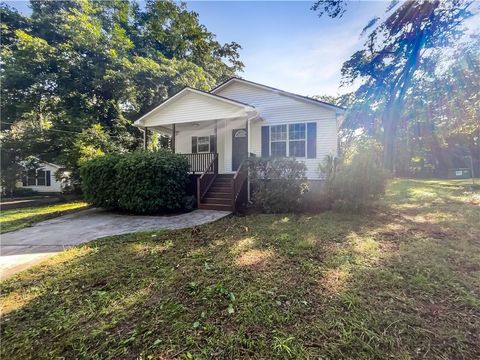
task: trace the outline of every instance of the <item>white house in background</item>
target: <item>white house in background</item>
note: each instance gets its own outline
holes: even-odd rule
[[[191,173],[198,174],[197,185],[197,199],[200,208],[233,210],[240,194],[245,185],[247,176],[243,161],[250,156],[265,157],[292,157],[306,164],[308,178],[314,187],[321,178],[319,167],[325,156],[337,154],[338,132],[345,109],[332,104],[280,90],[275,88],[238,78],[231,78],[209,92],[205,92],[187,87],[168,99],[136,121],[135,125],[144,130],[146,144],[149,130],[171,136],[173,150],[177,153],[185,154],[189,161]]]
[[[62,166],[47,162],[39,160],[37,169],[33,169],[27,170],[23,173],[21,181],[17,183],[17,188],[25,188],[33,190],[39,192],[51,193],[56,192],[62,192],[66,185],[66,181],[59,181],[55,179],[55,174]]]

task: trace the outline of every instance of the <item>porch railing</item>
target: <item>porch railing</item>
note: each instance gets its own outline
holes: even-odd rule
[[[215,180],[215,179],[218,174],[218,154],[214,154],[213,153],[214,157],[204,170],[201,176],[197,178],[197,200],[199,204],[202,200]]]
[[[186,157],[189,165],[189,171],[192,173],[203,173],[207,168],[217,154],[215,153],[191,153],[187,154],[181,154]]]
[[[235,209],[241,194],[245,193],[245,185],[248,178],[248,160],[244,160],[240,165],[237,170],[232,180],[232,208]]]

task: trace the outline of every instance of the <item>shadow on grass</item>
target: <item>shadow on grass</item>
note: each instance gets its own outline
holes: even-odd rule
[[[206,359],[263,358],[374,358],[400,357],[425,358],[477,358],[480,354],[480,313],[478,264],[480,260],[479,244],[468,234],[462,238],[456,236],[470,226],[472,233],[480,228],[468,216],[442,220],[431,218],[421,221],[402,211],[385,209],[362,216],[328,213],[312,216],[278,215],[258,215],[241,218],[230,218],[192,230],[133,234],[107,238],[69,251],[54,263],[30,270],[4,283],[2,287],[2,303],[6,310],[2,320],[2,354],[4,358],[60,357],[75,358],[147,358],[150,354],[157,358],[193,357]],[[423,216],[432,209],[418,207],[416,215]],[[436,203],[438,212],[448,212],[441,203]]]

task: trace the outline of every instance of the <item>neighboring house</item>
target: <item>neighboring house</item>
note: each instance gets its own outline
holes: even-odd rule
[[[208,93],[187,87],[168,99],[136,121],[135,125],[143,129],[166,134],[172,137],[172,147],[176,153],[186,154],[192,174],[199,174],[197,193],[199,208],[234,209],[236,201],[245,182],[246,172],[242,163],[248,156],[269,157],[292,157],[306,164],[308,178],[314,187],[321,178],[319,165],[327,154],[337,155],[338,128],[343,118],[344,109],[335,105],[238,78],[231,78]],[[145,144],[148,134],[145,130]]]
[[[22,176],[22,181],[17,183],[17,188],[26,188],[31,189],[38,192],[46,192],[50,193],[57,192],[62,192],[66,185],[66,181],[59,181],[55,179],[55,173],[62,168],[62,166],[39,160],[37,168],[28,170],[25,171]]]

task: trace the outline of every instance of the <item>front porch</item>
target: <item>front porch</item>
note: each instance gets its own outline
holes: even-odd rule
[[[234,211],[248,200],[248,170],[246,157],[241,163],[234,173],[219,173],[219,153],[190,153],[188,154],[182,154],[188,161],[190,172],[190,177],[193,183],[193,192],[196,196],[198,208],[203,209],[217,210]]]
[[[149,138],[149,132],[156,132],[170,137],[171,148],[175,153],[184,155],[188,161],[190,173],[196,182],[196,195],[199,208],[225,210],[234,211],[246,191],[248,174],[245,163],[251,150],[250,141],[250,131],[252,122],[262,121],[253,107],[214,95],[187,88],[165,102],[137,121],[136,125],[144,130],[144,145],[146,149]]]

